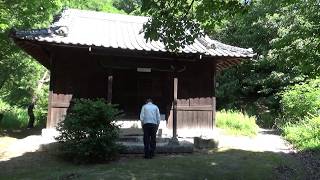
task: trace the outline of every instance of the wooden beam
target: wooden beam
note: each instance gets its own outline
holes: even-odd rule
[[[49,128],[53,128],[52,117],[52,100],[53,92],[51,91],[49,91],[48,100],[48,108],[47,119],[46,126],[47,130]],[[52,85],[51,86],[52,82],[51,84],[52,79],[52,75],[51,74],[50,85],[51,87]]]
[[[228,65],[223,62],[218,64],[220,65],[219,66],[223,68],[221,69],[225,69],[229,67]]]
[[[175,72],[173,79],[173,93],[174,97],[173,104],[173,139],[177,139],[177,101],[178,85],[178,78],[176,73]]]
[[[150,68],[154,71],[160,71],[169,72],[173,72],[173,71],[170,65],[167,61],[160,61],[154,60],[156,61],[151,61],[143,60],[135,58],[131,58],[131,60],[127,60],[114,58],[109,58],[111,59],[97,59],[99,66],[107,70],[112,69],[127,69],[146,68]]]
[[[212,111],[212,106],[210,105],[203,105],[201,106],[177,106],[177,110],[180,111]]]
[[[217,71],[222,71],[224,69],[219,65],[217,63],[216,67],[217,65]]]
[[[109,72],[108,76],[108,80],[107,95],[107,101],[108,103],[112,103],[112,90],[113,78],[113,74],[112,76],[111,72]]]
[[[58,108],[66,108],[70,107],[70,102],[56,102],[52,101],[52,98],[51,101],[51,107]],[[51,97],[53,95],[51,91],[50,94],[51,92]]]
[[[216,112],[216,82],[217,68],[217,64],[215,60],[213,63],[213,74],[212,79],[213,87],[212,102],[213,100],[212,105],[212,128],[216,127],[215,126]]]
[[[48,110],[47,117],[46,128],[54,128],[53,124],[52,113],[52,101],[53,91],[55,88],[55,83],[54,85],[55,77],[55,67],[53,63],[54,61],[54,55],[52,54],[49,61],[50,63],[49,68],[50,66],[50,78],[49,87],[48,104]]]

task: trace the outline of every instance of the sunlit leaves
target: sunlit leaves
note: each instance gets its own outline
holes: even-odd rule
[[[112,5],[118,9],[122,10],[128,14],[133,14],[137,15],[141,14],[140,9],[140,8],[142,5],[142,1],[140,0],[113,0],[113,1]]]
[[[175,0],[143,0],[141,11],[152,17],[144,27],[145,31],[146,31],[145,36],[148,40],[159,40],[163,42],[168,50],[177,51],[181,47],[183,48],[185,45],[193,43],[194,39],[203,35],[203,32],[210,32],[215,26],[223,21],[227,17],[231,17],[236,14],[244,12],[246,6],[239,1],[235,0],[214,1],[210,0],[191,0],[187,1]]]
[[[1,46],[0,55],[0,98],[13,105],[14,104],[21,106],[25,106],[29,101],[38,81],[42,75],[45,69],[38,63],[16,46],[9,38],[9,33],[11,28],[22,29],[43,28],[49,26],[53,19],[53,16],[61,11],[61,9],[65,7],[93,10],[119,13],[120,11],[112,6],[112,0],[0,0],[0,48]]]
[[[319,1],[315,0],[300,1],[296,0],[286,1],[258,0],[254,2],[252,7],[247,14],[239,15],[227,20],[226,26],[221,28],[221,30],[214,34],[221,40],[230,44],[245,47],[252,47],[258,55],[256,60],[231,70],[227,70],[220,75],[219,82],[221,85],[217,90],[224,93],[220,97],[220,103],[224,106],[242,107],[249,104],[255,104],[257,114],[265,113],[258,108],[265,107],[261,109],[274,112],[279,111],[279,97],[277,93],[283,90],[286,86],[304,81],[320,74],[320,35],[319,31],[320,23],[320,6]],[[271,101],[264,101],[261,99],[275,99]],[[228,96],[233,97],[231,100]]]

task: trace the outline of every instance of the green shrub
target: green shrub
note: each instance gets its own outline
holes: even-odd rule
[[[45,127],[47,117],[48,109],[48,92],[49,90],[48,85],[45,85],[40,91],[39,93],[38,91],[38,96],[36,104],[34,109],[35,119],[35,126],[38,126]]]
[[[237,111],[227,111],[223,110],[216,113],[216,126],[220,128],[224,129],[229,133],[234,135],[238,135],[253,136],[257,134],[258,127],[256,124],[256,118],[254,117],[250,117],[247,115]]]
[[[120,111],[110,104],[106,104],[103,99],[94,100],[78,99],[67,114],[65,120],[59,123],[57,129],[59,131],[60,135],[56,138],[61,145],[59,151],[60,155],[76,163],[85,163],[102,162],[112,160],[117,157],[118,152],[121,147],[116,142],[118,138],[119,131],[119,127],[114,124],[114,120],[118,118]]]
[[[306,118],[305,120],[295,123],[290,123],[286,124],[283,128],[283,134],[286,139],[290,142],[297,148],[301,150],[320,150],[320,116],[312,118]]]
[[[2,101],[0,101],[0,129],[15,129],[25,127],[27,126],[28,120],[29,118],[27,113],[27,109],[20,108],[15,106],[11,106]]]
[[[306,118],[307,117],[317,116],[320,115],[320,78],[315,79],[309,81],[309,82],[292,86],[290,87],[282,93],[281,107],[282,109],[282,118],[281,118],[283,122],[280,122],[280,124],[285,124],[286,122],[290,122],[292,123],[297,122]]]

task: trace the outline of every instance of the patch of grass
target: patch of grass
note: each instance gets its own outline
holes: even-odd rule
[[[14,129],[19,128],[26,127],[28,123],[28,118],[27,110],[25,109],[15,107],[11,107],[11,108],[4,112],[2,112],[2,118],[0,122],[0,128],[3,129]]]
[[[49,156],[47,152],[43,152],[29,153],[23,156],[0,163],[0,179],[93,179],[170,179],[176,180],[181,179],[185,180],[192,179],[270,179],[294,179],[304,179],[303,165],[299,164],[293,157],[289,155],[266,152],[254,152],[238,150],[230,150],[216,151],[211,154],[170,155],[160,155],[151,160],[144,160],[140,155],[132,157],[123,157],[118,161],[107,164],[85,165],[76,165],[69,163],[60,161],[52,156]]]
[[[297,148],[301,150],[320,150],[320,116],[312,118],[306,118],[306,119],[296,123],[290,123],[284,126],[283,129],[283,133],[285,138],[290,142]]]
[[[27,110],[27,108],[23,108],[15,106],[11,106],[8,104],[0,100],[0,130],[4,130],[19,129],[27,127],[28,122],[29,118]],[[44,113],[44,110],[40,112],[39,112],[41,109],[37,108],[39,109],[34,109],[34,113],[36,117],[35,126],[39,127],[43,127],[45,122],[46,110]]]
[[[223,110],[216,113],[216,126],[225,130],[229,134],[236,135],[253,136],[257,135],[258,127],[256,123],[256,118],[252,116],[252,117],[237,111],[227,111]]]

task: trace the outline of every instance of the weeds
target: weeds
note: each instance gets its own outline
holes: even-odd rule
[[[282,129],[283,129],[283,134],[286,139],[291,142],[294,146],[300,150],[320,150],[320,116],[316,117],[310,118],[307,118],[297,123],[289,123],[285,125]]]
[[[255,136],[257,133],[258,127],[256,123],[256,118],[252,116],[252,117],[237,111],[227,111],[223,110],[216,113],[216,123],[217,127],[224,129],[230,134],[235,135]]]

